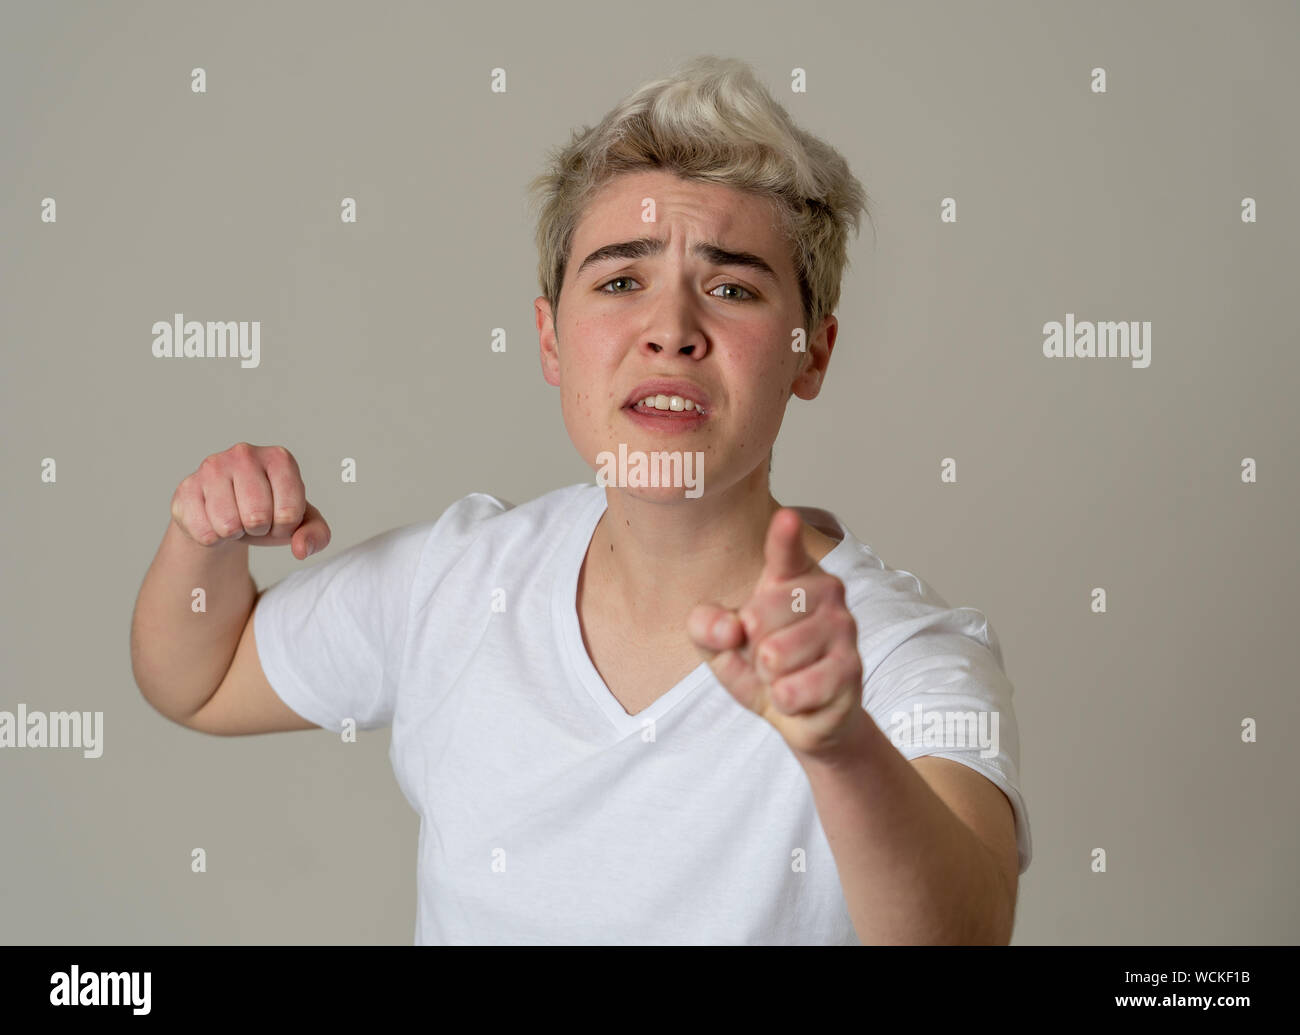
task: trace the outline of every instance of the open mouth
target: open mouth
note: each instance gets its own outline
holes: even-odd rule
[[[625,409],[641,415],[669,420],[699,420],[708,416],[706,410],[692,401],[686,400],[679,396],[668,397],[658,396],[640,400],[634,404],[626,406]]]
[[[647,433],[672,435],[690,433],[703,428],[708,423],[709,415],[704,411],[694,406],[688,411],[684,405],[679,409],[660,409],[653,405],[648,406],[643,398],[636,403],[622,408],[631,421]]]

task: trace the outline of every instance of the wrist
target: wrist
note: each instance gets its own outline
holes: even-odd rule
[[[859,764],[878,748],[877,740],[883,737],[871,716],[859,704],[855,704],[836,734],[815,750],[795,750],[794,754],[806,771],[838,771]]]

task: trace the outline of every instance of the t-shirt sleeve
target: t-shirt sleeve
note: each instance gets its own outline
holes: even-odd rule
[[[269,684],[290,708],[323,728],[341,732],[344,719],[352,718],[360,730],[392,723],[413,585],[434,521],[399,527],[371,537],[309,567],[301,568],[267,589],[258,599],[254,614],[254,629],[259,659]]]
[[[891,622],[864,630],[859,619],[861,648],[864,664],[864,707],[907,760],[928,755],[949,758],[978,771],[1006,793],[1014,814],[1020,873],[1026,872],[1033,854],[1027,808],[1020,789],[1018,727],[1012,704],[1013,686],[1004,669],[1000,644],[986,617],[978,609],[949,607],[922,582],[923,601],[899,605],[890,606]]]

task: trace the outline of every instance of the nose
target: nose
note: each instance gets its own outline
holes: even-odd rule
[[[695,343],[681,345],[677,348],[677,352],[683,355],[692,356],[699,352],[702,356],[703,352],[702,347]],[[650,341],[648,345],[651,351],[655,353],[660,353],[667,349],[671,352],[671,346],[662,345],[655,341]]]
[[[709,348],[707,336],[702,331],[690,300],[670,299],[659,309],[654,322],[659,329],[649,333],[643,345],[651,352],[657,354],[673,352],[696,359],[703,358]]]

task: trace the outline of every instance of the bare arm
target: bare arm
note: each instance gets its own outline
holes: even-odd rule
[[[1009,944],[1013,929],[1018,883],[1018,859],[1012,806],[1002,791],[979,772],[949,759],[920,757],[910,764],[866,712],[855,745],[840,761],[803,763],[860,942],[867,944]]]
[[[225,735],[311,728],[316,725],[293,712],[271,688],[259,663],[253,628],[258,589],[248,570],[248,545],[289,545],[300,560],[329,542],[329,529],[319,511],[308,503],[295,459],[282,446],[256,447],[243,443],[205,459],[196,472],[182,481],[172,500],[172,518],[138,595],[132,620],[130,642],[133,675],[145,699],[167,719],[206,732]],[[196,609],[197,590],[202,590],[203,610]]]
[[[249,572],[247,544],[237,540],[210,547],[199,546],[170,521],[157,553],[147,573],[137,599],[132,620],[130,643],[133,675],[146,700],[162,715],[180,723],[204,706],[226,675],[259,591]],[[204,590],[206,612],[192,609],[196,588]]]

